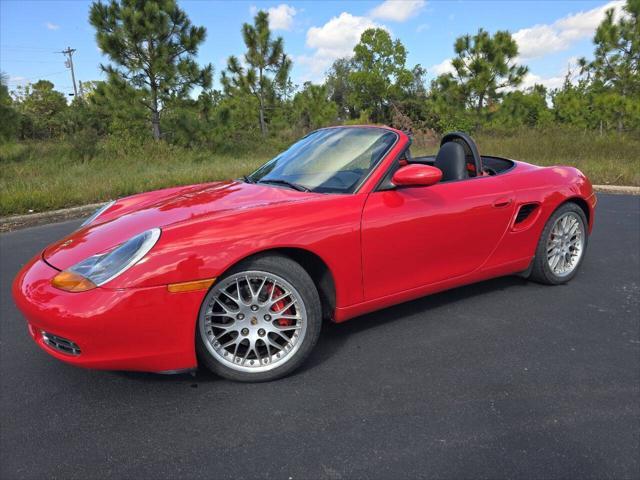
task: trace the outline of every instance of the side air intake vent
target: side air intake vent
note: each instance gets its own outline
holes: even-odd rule
[[[515,221],[515,225],[523,222],[535,211],[538,206],[537,204],[525,204],[520,207],[517,215]]]

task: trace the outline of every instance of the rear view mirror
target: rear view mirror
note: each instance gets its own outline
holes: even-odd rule
[[[435,167],[427,165],[415,164],[411,164],[400,168],[400,169],[395,172],[392,179],[392,183],[398,187],[421,186],[429,186],[438,183],[442,178],[442,171]]]

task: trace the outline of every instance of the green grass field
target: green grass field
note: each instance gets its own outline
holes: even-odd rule
[[[118,142],[113,140],[100,142],[92,151],[91,159],[83,158],[72,144],[63,142],[39,142],[0,144],[0,215],[36,212],[92,203],[168,186],[234,178],[250,172],[277,153],[276,149],[253,154],[223,155],[200,149],[186,149],[161,143]],[[602,136],[593,133],[569,135],[565,132],[535,130],[500,136],[482,134],[475,136],[482,153],[522,160],[541,165],[567,164],[578,167],[597,184],[640,185],[640,140],[636,137],[609,134]],[[436,145],[416,145],[417,153],[434,153]]]

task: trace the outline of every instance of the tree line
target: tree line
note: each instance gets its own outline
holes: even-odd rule
[[[207,34],[204,26],[194,26],[175,0],[113,0],[109,3],[93,2],[88,20],[95,29],[97,43],[110,62],[101,66],[106,80],[81,83],[82,94],[69,103],[50,81],[42,80],[10,92],[4,77],[0,86],[0,137],[3,141],[68,138],[89,147],[103,137],[111,136],[158,140],[185,146],[204,146],[216,149],[254,148],[268,139],[290,140],[309,130],[333,124],[382,123],[417,132],[431,131],[437,134],[450,130],[507,132],[520,128],[568,127],[596,131],[640,132],[640,0],[627,0],[621,16],[609,10],[595,33],[593,59],[581,58],[559,89],[549,90],[541,85],[520,89],[529,69],[518,62],[518,45],[507,30],[490,33],[483,29],[455,39],[451,73],[441,74],[426,86],[426,71],[421,65],[407,66],[407,50],[399,39],[393,39],[385,29],[374,28],[364,31],[350,58],[337,59],[330,67],[322,84],[293,85],[291,78],[292,58],[286,53],[283,38],[272,35],[267,13],[259,10],[252,22],[241,26],[246,50],[242,60],[232,55],[220,75],[220,89],[212,88],[214,73],[212,65],[199,65],[195,57]]]

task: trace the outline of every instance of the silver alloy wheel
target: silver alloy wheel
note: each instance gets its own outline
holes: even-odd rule
[[[220,363],[234,370],[246,372],[266,372],[284,364],[294,356],[305,337],[307,326],[307,316],[305,304],[300,294],[291,284],[281,277],[272,273],[259,271],[246,271],[229,276],[214,286],[207,296],[199,318],[199,329],[207,349]]]
[[[547,260],[549,267],[553,274],[559,277],[564,277],[571,274],[579,263],[584,250],[584,243],[585,233],[583,223],[576,213],[572,212],[567,212],[556,220],[551,230],[547,243]]]

